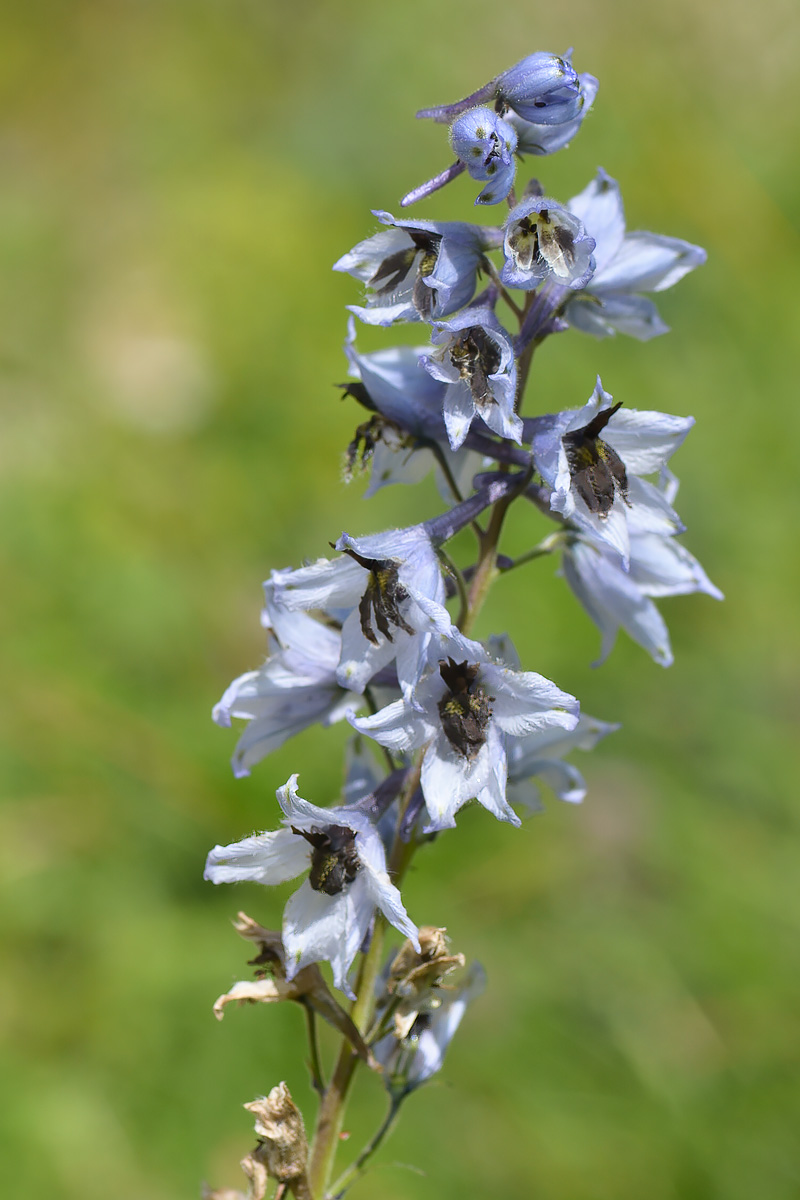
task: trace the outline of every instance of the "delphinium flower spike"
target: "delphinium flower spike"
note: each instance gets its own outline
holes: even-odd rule
[[[509,635],[474,636],[495,582],[557,552],[567,585],[600,629],[604,659],[622,627],[665,667],[673,660],[669,635],[655,599],[695,591],[722,596],[678,538],[684,528],[674,506],[677,484],[668,464],[693,425],[693,417],[655,412],[642,397],[611,396],[598,379],[590,397],[528,395],[532,361],[552,335],[627,333],[643,341],[667,330],[647,293],[670,287],[705,259],[702,249],[675,237],[626,230],[619,184],[604,171],[566,203],[537,180],[518,180],[527,155],[542,159],[569,144],[596,98],[597,79],[576,72],[568,55],[535,51],[463,99],[417,113],[447,127],[455,163],[403,197],[403,207],[432,195],[462,174],[481,184],[476,201],[488,223],[398,217],[380,207],[372,211],[380,225],[334,264],[364,286],[350,310],[345,351],[349,379],[339,387],[362,411],[346,452],[346,479],[371,468],[367,499],[388,483],[416,484],[434,467],[442,500],[429,518],[398,519],[396,528],[351,535],[336,521],[327,535],[334,554],[273,571],[265,586],[264,622],[271,639],[267,662],[234,680],[213,712],[217,723],[248,722],[234,754],[234,771],[243,776],[296,735],[346,719],[352,728],[343,780],[328,808],[300,798],[295,773],[277,792],[281,827],[212,849],[206,863],[207,880],[276,885],[307,876],[287,902],[272,900],[278,933],[244,917],[239,930],[259,948],[255,976],[225,989],[216,1004],[294,1002],[305,1010],[310,1074],[320,1104],[311,1145],[285,1083],[252,1104],[260,1146],[244,1160],[252,1200],[263,1200],[271,1178],[298,1200],[339,1200],[366,1169],[407,1099],[439,1069],[468,1004],[485,986],[483,968],[450,951],[444,929],[426,912],[419,928],[407,913],[399,887],[415,888],[408,866],[421,864],[472,803],[510,827],[541,808],[542,793],[576,805],[587,793],[587,780],[567,756],[593,750],[619,725],[581,713],[577,698],[521,662]],[[331,1188],[350,1084],[360,1066],[381,1070],[389,1108],[373,1135]],[[410,325],[409,341],[366,351],[357,349],[354,316],[367,327]],[[328,1073],[315,1031],[320,1018],[342,1037],[338,1057]],[[515,505],[515,558],[508,555],[504,520]],[[544,539],[533,526],[544,518],[553,524]],[[395,930],[405,939],[400,951],[387,945]],[[502,836],[489,822],[486,837]]]

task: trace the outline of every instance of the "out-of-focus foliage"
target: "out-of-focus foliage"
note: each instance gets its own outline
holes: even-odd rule
[[[42,0],[5,7],[0,45],[0,382],[0,472],[5,653],[0,875],[5,931],[0,969],[5,1060],[0,1145],[9,1195],[81,1200],[196,1197],[202,1178],[233,1185],[253,1132],[241,1104],[284,1078],[312,1121],[299,1013],[247,1008],[215,1024],[210,1003],[243,973],[245,950],[227,923],[239,906],[274,924],[284,895],[201,883],[206,849],[275,823],[274,789],[299,767],[303,794],[322,804],[336,798],[343,731],[309,732],[237,783],[226,766],[235,737],[210,726],[208,710],[232,677],[262,660],[259,583],[269,569],[327,552],[327,541],[431,514],[433,489],[389,489],[368,507],[341,483],[340,458],[357,416],[331,384],[344,378],[344,304],[359,296],[329,265],[376,226],[371,214],[448,163],[443,130],[412,119],[416,108],[460,96],[531,50],[575,48],[575,66],[600,76],[599,99],[570,151],[536,164],[551,194],[566,200],[603,166],[621,182],[630,226],[686,237],[709,248],[709,264],[658,301],[674,332],[648,345],[564,335],[545,346],[535,362],[532,402],[540,409],[583,404],[599,371],[616,400],[699,419],[676,461],[688,544],[729,597],[723,607],[702,596],[665,602],[677,663],[666,673],[626,641],[593,673],[598,636],[546,559],[499,582],[479,633],[511,628],[524,661],[624,728],[582,763],[591,789],[583,809],[555,806],[516,832],[472,810],[420,860],[403,893],[417,921],[448,926],[458,948],[486,963],[490,988],[467,1016],[439,1081],[415,1096],[373,1175],[351,1193],[386,1200],[535,1195],[543,1200],[788,1200],[798,1195],[798,800],[790,737],[798,716],[797,530],[798,22],[790,0],[644,6],[629,0],[538,8],[512,0],[495,14],[473,0],[403,0],[399,6],[258,0]],[[366,1078],[352,1109],[353,1148],[373,1129],[381,1087]],[[420,208],[421,216],[469,217],[471,193],[462,180]],[[511,521],[511,544],[522,550],[542,531],[531,513]]]

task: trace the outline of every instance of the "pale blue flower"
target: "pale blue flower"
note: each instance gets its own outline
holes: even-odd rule
[[[498,231],[462,222],[448,222],[397,220],[388,212],[376,210],[374,215],[389,228],[361,242],[334,264],[334,270],[344,271],[363,281],[371,291],[364,306],[348,306],[365,324],[388,325],[398,322],[441,319],[469,303],[475,291],[477,274],[486,250],[499,246]]]
[[[540,811],[542,807],[539,784],[543,782],[560,800],[579,804],[586,796],[586,784],[581,772],[573,765],[562,760],[575,749],[591,751],[601,739],[620,728],[618,724],[607,723],[582,713],[573,731],[550,730],[535,732],[524,737],[509,740],[507,797],[510,803],[528,813]]]
[[[510,212],[504,227],[504,248],[505,262],[501,274],[502,281],[510,287],[532,290],[549,277],[572,289],[583,288],[594,272],[594,239],[587,234],[578,218],[558,203],[545,197],[532,196],[525,199]]]
[[[337,683],[336,673],[341,655],[341,636],[339,632],[321,624],[305,613],[289,611],[273,603],[273,587],[267,584],[262,623],[274,636],[278,646],[261,668],[246,673],[234,680],[213,710],[213,719],[221,726],[230,727],[232,717],[250,722],[237,744],[232,760],[233,773],[238,777],[249,775],[251,767],[301,730],[317,723],[327,726],[344,718],[346,711],[361,703],[361,697]]]
[[[672,286],[691,270],[705,262],[706,254],[702,248],[680,239],[641,231],[626,234],[623,204],[618,183],[600,168],[596,177],[583,192],[569,201],[568,207],[583,223],[587,231],[595,240],[595,271],[583,294],[570,299],[564,312],[565,319],[573,326],[600,338],[613,335],[617,330],[644,341],[668,331],[653,302],[638,293],[662,291]]]
[[[417,483],[436,463],[437,483],[441,495],[449,504],[454,500],[448,484],[444,482],[438,459],[429,446],[435,442],[463,496],[469,491],[471,478],[480,469],[481,457],[488,455],[501,461],[525,468],[528,461],[528,453],[506,442],[495,442],[483,421],[476,418],[460,446],[460,453],[451,449],[445,424],[444,409],[449,384],[423,368],[430,347],[395,347],[367,354],[358,353],[355,346],[355,325],[351,316],[345,350],[352,375],[360,379],[364,389],[351,392],[357,400],[386,420],[368,431],[374,442],[370,485],[365,496],[370,496],[381,487],[394,482]],[[475,455],[466,453],[467,449],[476,451]]]
[[[537,469],[552,490],[550,507],[584,534],[608,545],[621,559],[626,570],[630,555],[630,521],[634,520],[636,531],[670,535],[684,529],[665,492],[643,477],[663,471],[671,454],[680,446],[695,420],[651,411],[639,411],[612,405],[612,396],[603,390],[599,377],[594,392],[582,410],[570,410],[531,422],[532,448]]]
[[[420,360],[433,378],[447,385],[443,399],[444,419],[451,447],[456,450],[464,443],[474,418],[479,416],[487,426],[502,437],[521,441],[523,424],[514,409],[516,390],[516,365],[512,341],[489,306],[476,305],[437,325],[431,339],[437,349],[436,353],[424,356]]]
[[[631,530],[629,571],[625,571],[618,556],[599,544],[581,537],[570,538],[564,551],[563,572],[570,587],[602,634],[601,654],[594,666],[600,665],[611,652],[620,628],[647,651],[657,664],[667,667],[673,663],[673,657],[668,629],[652,598],[703,592],[721,601],[723,595],[710,580],[696,558],[673,537],[651,532],[638,532]]]
[[[513,186],[516,167],[514,155],[517,143],[516,131],[496,113],[487,108],[476,108],[457,118],[451,128],[451,143],[458,160],[463,164],[472,178],[481,181],[489,181],[476,199],[475,203],[488,205],[498,203],[504,200]]]
[[[445,588],[436,552],[423,525],[354,539],[344,532],[334,547],[343,554],[335,560],[322,558],[302,568],[273,571],[271,579],[276,603],[290,610],[344,610],[347,614],[342,627],[342,650],[336,677],[341,687],[361,693],[378,670],[396,660],[398,681],[405,695],[409,695],[428,663],[428,649],[433,633],[448,633],[453,625],[444,604]]]
[[[457,810],[473,798],[499,819],[518,825],[519,820],[506,799],[507,739],[554,727],[570,730],[577,724],[579,703],[548,680],[532,672],[514,670],[492,658],[481,645],[456,632],[439,640],[439,666],[419,681],[411,699],[395,701],[373,715],[360,718],[349,713],[348,718],[353,727],[395,752],[403,753],[425,747],[420,781],[429,818],[428,831],[454,827]]]
[[[215,884],[245,881],[277,886],[308,870],[309,877],[287,902],[283,915],[282,940],[286,958],[286,978],[290,981],[304,967],[324,960],[331,963],[335,986],[354,999],[346,975],[363,943],[376,909],[419,949],[417,928],[407,915],[398,890],[387,874],[384,847],[376,830],[364,814],[347,806],[317,807],[298,796],[296,773],[276,793],[284,816],[282,829],[255,835],[226,846],[216,846],[208,855],[204,877]]]
[[[571,730],[555,727],[539,729],[520,737],[509,738],[507,743],[508,765],[507,800],[527,816],[543,809],[539,783],[546,785],[559,799],[571,803],[580,803],[586,795],[586,784],[579,770],[562,759],[574,750],[590,751],[608,734],[617,731],[620,727],[581,713],[575,726]],[[492,656],[514,669],[520,669],[520,658],[508,634],[491,636],[488,640],[487,647]]]

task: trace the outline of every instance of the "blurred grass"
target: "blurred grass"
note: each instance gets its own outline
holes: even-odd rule
[[[797,896],[797,523],[798,165],[797,12],[788,0],[643,7],[623,0],[542,13],[513,2],[496,18],[476,2],[390,7],[207,0],[41,2],[4,8],[0,46],[0,429],[5,672],[0,831],[3,937],[0,1002],[5,1061],[0,1144],[10,1195],[131,1200],[197,1196],[201,1178],[233,1184],[252,1132],[240,1104],[284,1078],[311,1115],[298,1013],[243,1009],[216,1026],[209,1005],[243,971],[245,953],[227,924],[238,906],[274,923],[283,898],[257,889],[210,889],[199,877],[208,846],[272,824],[274,790],[300,762],[302,794],[324,801],[337,787],[343,730],[309,732],[239,783],[227,771],[233,737],[209,726],[208,709],[232,677],[262,660],[259,582],[271,568],[321,553],[343,527],[357,533],[430,515],[432,490],[388,489],[368,508],[340,482],[340,457],[355,421],[330,384],[343,378],[343,307],[355,293],[328,265],[374,227],[370,213],[446,163],[442,132],[411,120],[415,108],[459,96],[530,50],[576,48],[576,65],[601,77],[597,106],[569,152],[540,164],[549,191],[566,200],[603,165],[622,182],[630,225],[688,237],[709,247],[709,264],[658,303],[674,332],[650,345],[555,338],[535,363],[541,406],[582,404],[598,371],[615,396],[634,406],[696,415],[699,424],[676,460],[688,543],[729,598],[723,606],[699,596],[665,603],[677,664],[665,673],[623,639],[603,670],[588,670],[599,639],[546,561],[498,584],[481,631],[512,629],[524,662],[580,696],[587,711],[625,726],[584,765],[591,792],[582,810],[555,807],[516,833],[473,811],[417,865],[404,890],[411,915],[449,927],[456,947],[485,961],[491,989],[470,1013],[440,1079],[415,1097],[375,1172],[352,1196],[439,1198],[494,1194],[577,1200],[789,1200],[799,1194]],[[353,1147],[373,1128],[380,1088],[366,1079],[352,1107]],[[471,216],[469,189],[457,184],[423,213]]]

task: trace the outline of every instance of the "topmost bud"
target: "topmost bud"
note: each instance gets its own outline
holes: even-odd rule
[[[525,120],[539,124],[556,124],[574,119],[580,113],[583,103],[579,78],[568,58],[544,52],[538,52],[528,56],[490,81],[475,93],[452,104],[421,110],[416,113],[418,118],[430,118],[441,123],[449,123],[460,114],[476,106],[494,103],[499,114],[511,109]]]

